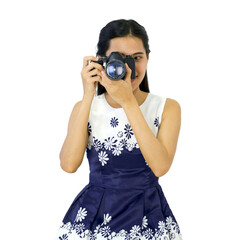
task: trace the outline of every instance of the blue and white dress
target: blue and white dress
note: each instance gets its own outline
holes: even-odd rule
[[[104,94],[99,95],[95,95],[93,99],[89,116],[88,127],[89,138],[86,152],[90,167],[89,182],[76,197],[67,212],[58,230],[56,239],[61,240],[78,240],[82,239],[97,240],[109,239],[116,240],[135,240],[139,239],[150,240],[182,240],[180,230],[177,222],[168,204],[158,180],[145,160],[141,152],[128,119],[123,108],[114,108],[109,105]],[[150,93],[148,93],[147,97],[140,108],[145,118],[145,120],[156,137],[161,123],[162,114],[166,100],[166,98]]]

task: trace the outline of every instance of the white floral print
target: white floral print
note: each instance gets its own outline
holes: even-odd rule
[[[117,155],[118,157],[121,153],[123,149],[122,144],[119,144],[114,148],[113,152],[112,152],[115,157]]]
[[[143,217],[142,225],[142,229],[147,227],[148,223],[148,218],[147,220],[146,216]]]
[[[102,151],[98,154],[99,160],[101,163],[103,167],[107,162],[109,159],[107,156],[109,155],[105,152],[107,151]]]
[[[75,221],[81,221],[86,218],[84,217],[87,216],[87,210],[86,212],[84,207],[83,210],[81,206],[80,209],[78,211]]]
[[[116,146],[117,139],[114,139],[114,137],[108,137],[108,139],[105,139],[104,142],[104,146],[106,150],[110,150]]]
[[[93,142],[95,150],[98,151],[102,148],[102,144],[98,139],[94,139],[94,142]]]
[[[74,222],[62,223],[59,229],[59,238],[57,239],[64,240],[71,240],[70,236],[74,236],[74,239],[81,239],[102,240],[106,239],[117,240],[135,240],[139,239],[150,240],[182,240],[182,236],[180,232],[178,224],[174,222],[171,216],[167,217],[165,222],[160,220],[158,223],[158,228],[156,229],[147,228],[148,224],[148,220],[146,216],[143,217],[142,222],[142,226],[137,225],[133,225],[129,232],[123,229],[118,232],[113,232],[108,224],[112,219],[112,216],[108,213],[104,214],[103,218],[103,222],[96,227],[93,231],[86,229],[84,223],[78,223],[87,217],[87,210],[81,206]]]
[[[127,143],[126,147],[128,151],[132,151],[134,149],[135,145],[135,143]]]
[[[139,149],[139,146],[137,142],[129,142],[129,140],[125,138],[120,139],[115,137],[116,136],[109,137],[102,142],[94,136],[92,137],[93,141],[89,141],[87,147],[90,151],[92,147],[92,146],[98,154],[98,158],[102,166],[105,166],[110,158],[109,153],[109,151],[112,156],[119,156],[123,153],[124,149],[124,148],[128,151],[130,152],[134,150],[135,149]],[[147,162],[145,160],[146,165],[148,166]],[[118,135],[120,135],[119,133],[118,131]]]
[[[159,221],[158,225],[159,229],[159,230],[163,232],[166,226],[165,225],[164,221]]]
[[[105,214],[104,215],[104,220],[102,224],[106,224],[105,225],[109,222],[111,222],[109,221],[113,218],[109,215],[109,213]]]

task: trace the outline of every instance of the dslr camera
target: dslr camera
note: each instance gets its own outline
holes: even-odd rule
[[[125,63],[127,63],[129,67],[132,71],[131,75],[131,79],[135,79],[136,78],[135,73],[135,62],[134,58],[130,55],[128,55],[124,58],[122,54],[119,52],[112,52],[108,57],[106,56],[102,56],[96,61],[91,60],[90,62],[94,62],[102,65],[105,71],[107,76],[112,80],[117,80],[124,79],[126,74],[126,70]],[[91,69],[92,70],[95,68]]]

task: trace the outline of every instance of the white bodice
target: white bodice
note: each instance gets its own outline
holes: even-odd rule
[[[127,150],[131,151],[135,148],[139,148],[137,142],[130,124],[126,115],[123,108],[114,108],[109,105],[105,97],[104,92],[100,95],[95,95],[93,99],[89,116],[88,127],[89,139],[87,148],[90,149],[94,142],[95,144],[97,139],[99,143],[99,149],[103,147],[102,144],[104,144],[105,149],[109,149],[115,150],[115,154],[113,155],[117,155],[121,152],[116,148],[122,145],[126,146]],[[156,137],[161,123],[162,115],[166,100],[166,97],[159,96],[152,93],[148,93],[147,97],[143,103],[139,106],[148,125],[151,130]],[[96,144],[93,145],[98,152],[98,148]],[[111,147],[114,143],[115,148]]]

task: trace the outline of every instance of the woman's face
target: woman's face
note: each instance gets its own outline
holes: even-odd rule
[[[135,79],[132,79],[132,90],[134,91],[139,88],[139,84],[140,85],[145,75],[146,69],[147,69],[148,57],[146,54],[145,48],[144,48],[142,40],[139,38],[131,36],[126,36],[128,37],[119,37],[111,39],[110,42],[109,47],[106,53],[106,56],[109,56],[111,52],[115,52],[115,51],[119,52],[125,57],[126,55],[130,55],[135,59],[136,77]]]

